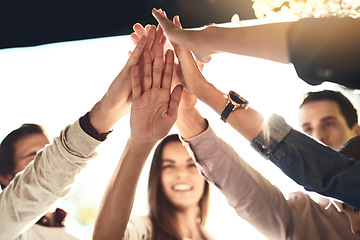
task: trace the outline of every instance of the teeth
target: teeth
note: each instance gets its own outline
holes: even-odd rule
[[[187,184],[181,184],[173,186],[173,189],[177,191],[181,191],[190,190],[191,188],[191,186]]]

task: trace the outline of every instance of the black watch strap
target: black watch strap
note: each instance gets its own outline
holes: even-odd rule
[[[228,101],[227,105],[226,106],[221,115],[221,121],[222,119],[225,123],[226,122],[229,115],[232,111],[234,107],[234,105],[230,102],[232,101]]]

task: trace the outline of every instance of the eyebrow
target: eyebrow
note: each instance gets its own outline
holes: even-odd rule
[[[167,162],[174,163],[176,162],[173,160],[167,159],[163,159],[162,162],[163,163]]]
[[[170,159],[164,159],[163,158],[162,163],[168,162],[171,163],[175,163],[175,161]],[[193,161],[190,157],[188,160],[187,158],[187,162],[192,162]]]
[[[35,152],[30,152],[30,153],[22,157],[22,159],[26,159],[25,158],[36,156],[35,155],[38,153],[34,151]]]
[[[320,122],[322,122],[330,120],[336,120],[336,118],[332,116],[330,116],[320,119]],[[306,127],[311,125],[311,124],[307,122],[303,124],[302,123],[301,127]]]

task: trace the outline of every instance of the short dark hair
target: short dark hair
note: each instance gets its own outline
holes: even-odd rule
[[[15,175],[14,172],[15,167],[14,158],[14,146],[16,142],[24,137],[29,135],[38,133],[46,135],[45,131],[44,130],[40,125],[34,124],[24,124],[19,127],[19,128],[14,130],[7,135],[0,144],[0,175],[6,176],[7,174]]]
[[[344,96],[341,92],[329,90],[322,90],[324,91],[314,92],[308,92],[301,105],[300,104],[300,108],[304,105],[310,102],[318,101],[323,100],[327,100],[332,101],[338,104],[340,109],[341,114],[343,115],[346,121],[349,128],[351,129],[354,125],[358,123],[358,117],[356,108],[354,106],[347,97]]]

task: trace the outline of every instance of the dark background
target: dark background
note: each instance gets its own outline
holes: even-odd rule
[[[134,0],[130,1],[120,0],[0,0],[0,49],[15,47],[21,47],[32,46],[49,43],[95,38],[130,34],[134,23],[139,22],[144,25],[149,23],[154,24],[156,23],[151,14],[152,7],[161,8],[166,11],[171,20],[174,15],[179,15],[184,28],[204,26],[213,23],[220,23],[229,22],[234,14],[238,14],[242,20],[250,19],[254,19],[255,17],[252,7],[252,0]]]

